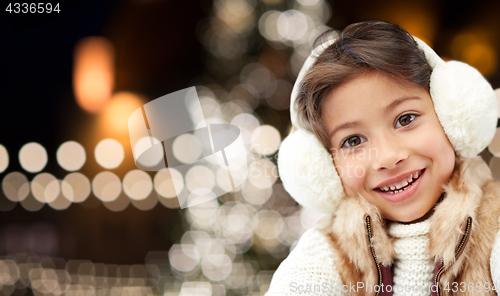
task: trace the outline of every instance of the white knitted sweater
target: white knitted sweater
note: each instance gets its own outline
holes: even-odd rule
[[[292,295],[346,295],[341,288],[342,283],[339,273],[335,267],[334,263],[337,256],[329,244],[326,237],[319,229],[315,227],[305,232],[292,252],[280,265],[273,276],[269,289],[265,296]],[[409,225],[395,224],[389,229],[391,235],[397,238],[394,247],[397,255],[395,261],[393,283],[394,287],[401,283],[432,282],[433,267],[425,262],[428,258],[424,249],[429,245],[425,238],[428,228],[428,221]],[[500,230],[496,236],[491,256],[490,263],[492,277],[495,287],[500,287]],[[419,247],[408,248],[407,246],[415,243]],[[411,295],[409,294],[398,294],[396,290],[393,295]],[[431,273],[431,281],[427,280]],[[413,273],[410,277],[409,272]]]
[[[428,235],[430,223],[429,219],[422,222],[409,224],[393,223],[389,224],[389,234],[395,238],[394,245],[394,250],[396,254],[393,267],[393,296],[411,295],[416,296],[427,296],[431,294],[429,288],[432,284],[435,266],[428,253],[429,241]]]
[[[347,295],[340,290],[338,294],[331,292],[331,287],[341,286],[342,282],[339,274],[334,264],[336,256],[325,235],[317,228],[311,228],[303,234],[295,248],[289,255],[280,265],[273,276],[270,287],[266,295],[295,295],[299,294],[316,295]]]

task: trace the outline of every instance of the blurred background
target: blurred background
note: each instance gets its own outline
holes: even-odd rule
[[[36,24],[18,22],[4,13],[0,22],[0,96],[2,104],[0,122],[0,295],[262,295],[267,291],[273,272],[293,248],[303,232],[314,225],[321,216],[302,209],[283,189],[276,166],[279,142],[290,132],[289,97],[293,83],[317,36],[329,28],[341,29],[354,22],[377,19],[396,23],[431,45],[444,58],[464,61],[477,68],[495,88],[500,87],[500,1],[454,1],[227,0],[172,1],[167,0],[86,0],[67,5],[61,14]],[[145,172],[136,169],[129,140],[127,122],[129,115],[144,104],[161,96],[196,85],[205,117],[211,121],[239,125],[244,139],[250,173],[248,180],[235,190],[203,204],[181,210],[169,177],[159,172]],[[496,177],[500,179],[500,132],[481,155],[490,165]],[[208,181],[214,186],[224,187],[216,173]],[[193,181],[186,177],[186,190]]]

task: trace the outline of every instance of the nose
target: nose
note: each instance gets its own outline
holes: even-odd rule
[[[404,162],[409,156],[409,152],[406,148],[403,140],[395,135],[387,135],[380,135],[376,141],[377,144],[375,148],[376,150],[376,154],[372,162],[374,170],[391,169],[395,168],[399,164]]]

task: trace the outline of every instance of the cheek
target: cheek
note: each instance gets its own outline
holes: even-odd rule
[[[435,163],[436,176],[440,178],[440,180],[446,182],[453,170],[455,163],[455,153],[453,148],[442,128],[439,124],[435,124],[424,130],[433,132],[423,132],[414,138],[414,151],[431,159],[433,163]]]
[[[334,156],[334,165],[346,191],[360,192],[363,188],[366,177],[367,167],[366,160],[363,155],[356,155]],[[348,194],[349,196],[349,192],[345,192]]]

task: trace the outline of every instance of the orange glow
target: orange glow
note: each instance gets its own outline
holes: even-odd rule
[[[119,92],[121,93],[114,94],[111,100],[105,108],[102,115],[102,120],[101,124],[103,124],[105,129],[111,132],[116,136],[116,134],[121,135],[128,135],[128,119],[131,114],[137,109],[141,107],[145,102],[145,100],[135,94],[127,92]]]
[[[452,43],[452,51],[453,57],[462,61],[470,65],[475,68],[487,77],[496,72],[498,64],[496,49],[490,43],[484,34],[470,32],[461,34],[455,37]]]
[[[423,41],[427,44],[432,47],[432,40],[434,36],[434,25],[432,20],[428,15],[424,14],[420,14],[419,12],[416,12],[412,14],[406,14],[394,13],[394,22],[398,24],[406,30],[413,36],[417,37]]]
[[[85,110],[92,113],[99,113],[110,99],[114,84],[114,52],[112,44],[106,39],[101,37],[87,37],[79,42],[75,47],[74,56],[73,83],[76,100],[80,107]]]
[[[425,4],[414,2],[408,2],[392,1],[390,3],[391,8],[383,8],[380,12],[379,18],[389,22],[397,24],[406,30],[412,35],[419,38],[427,44],[432,47],[432,40],[434,39],[436,26],[435,18],[431,10],[425,7]]]

